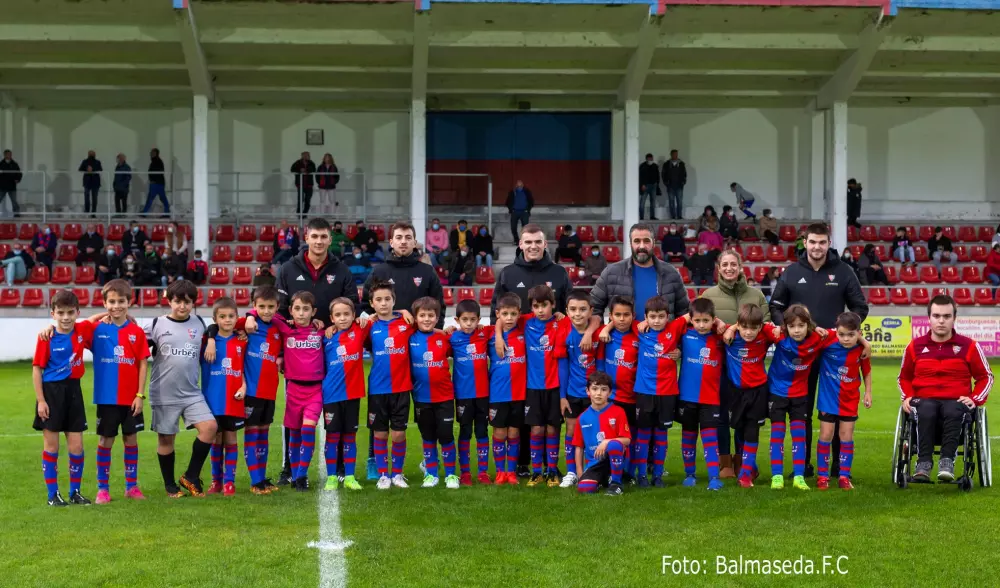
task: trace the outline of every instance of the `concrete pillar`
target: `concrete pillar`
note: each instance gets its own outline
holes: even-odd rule
[[[209,218],[218,218],[220,214],[220,197],[219,193],[220,181],[218,170],[220,170],[218,152],[220,143],[219,124],[220,110],[214,107],[208,111],[206,143],[206,170],[217,170],[206,174],[208,190],[207,195]]]
[[[826,122],[825,111],[813,113],[811,121],[811,151],[810,184],[809,199],[803,203],[803,212],[807,219],[817,219],[824,218],[826,213],[824,206],[826,191],[826,180],[827,176],[826,165]]]
[[[831,133],[828,139],[831,156],[831,188],[828,202],[829,208],[829,217],[832,233],[832,246],[842,252],[847,245],[847,209],[846,188],[848,176],[847,165],[847,143],[848,137],[847,102],[835,102],[830,111]]]
[[[624,219],[625,184],[625,170],[624,166],[625,150],[625,110],[616,108],[612,111],[611,134],[611,196],[610,200],[611,218],[619,221]]]
[[[411,142],[410,151],[411,157],[410,180],[410,217],[416,233],[416,237],[419,242],[423,241],[426,232],[427,212],[426,143],[426,102],[422,99],[413,99],[411,105],[410,126],[410,136]]]
[[[630,100],[625,102],[624,119],[625,134],[624,167],[624,234],[624,256],[629,256],[631,252],[628,232],[629,228],[639,220],[639,185],[638,170],[640,162],[639,145],[639,129],[640,125],[639,104],[638,100]]]
[[[193,234],[194,248],[202,250],[205,259],[210,258],[209,241],[208,146],[208,114],[209,110],[207,97],[203,95],[194,95],[193,100],[192,130],[193,148],[192,153],[193,159],[192,168],[193,206]]]

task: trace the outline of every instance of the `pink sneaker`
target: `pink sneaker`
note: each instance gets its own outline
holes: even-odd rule
[[[111,502],[110,494],[108,490],[99,490],[96,496],[95,503],[99,505],[103,504],[107,504]]]
[[[136,500],[144,500],[145,497],[138,486],[134,486],[125,492],[125,498]]]

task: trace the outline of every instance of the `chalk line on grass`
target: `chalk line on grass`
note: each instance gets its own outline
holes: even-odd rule
[[[340,508],[339,491],[326,492],[322,488],[327,480],[324,474],[318,487],[319,540],[307,543],[307,547],[318,549],[319,571],[319,588],[345,588],[347,584],[346,550],[353,543],[343,537],[340,522]],[[324,461],[320,459],[320,472],[325,471]]]

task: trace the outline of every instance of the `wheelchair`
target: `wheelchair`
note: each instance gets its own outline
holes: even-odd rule
[[[990,443],[986,407],[978,407],[972,411],[972,418],[963,425],[956,457],[961,457],[963,465],[963,472],[952,482],[965,492],[973,488],[973,479],[978,476],[979,486],[986,488],[992,485],[992,473]],[[916,435],[916,422],[910,414],[905,412],[901,406],[897,416],[892,461],[893,465],[892,480],[899,488],[906,488],[911,483],[926,483],[912,478],[911,469],[917,457]],[[939,419],[935,433],[935,455],[939,455],[942,430],[942,424]]]

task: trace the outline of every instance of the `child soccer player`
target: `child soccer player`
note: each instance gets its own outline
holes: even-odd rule
[[[570,328],[563,330],[558,344],[566,350],[565,357],[558,361],[567,365],[560,370],[560,411],[566,421],[565,454],[567,473],[560,483],[560,487],[569,488],[578,482],[576,458],[572,443],[577,419],[591,404],[587,396],[588,377],[595,371],[597,352],[595,346],[587,351],[581,350],[580,343],[589,326],[592,309],[587,291],[575,289],[567,297],[567,317],[570,322]]]
[[[509,292],[500,297],[497,303],[497,324],[501,330],[501,335],[493,334],[487,347],[490,358],[490,396],[489,413],[490,423],[493,428],[493,454],[496,471],[494,483],[498,485],[518,485],[516,470],[519,451],[519,438],[525,412],[525,396],[527,376],[525,333],[517,326],[522,299],[515,293]]]
[[[169,497],[178,498],[182,496],[178,483],[193,496],[204,496],[200,474],[218,431],[217,423],[199,385],[201,347],[205,329],[203,320],[191,312],[198,293],[196,286],[189,280],[178,280],[168,286],[165,295],[172,309],[168,315],[154,319],[144,330],[152,350],[153,362],[149,387],[150,403],[152,407],[152,428],[158,435],[157,455],[166,491]],[[197,432],[187,470],[176,483],[174,476],[175,453],[174,448],[175,437],[179,430],[178,422],[182,417],[188,428],[194,427]]]
[[[727,346],[726,376],[734,389],[732,396],[734,400],[730,409],[730,426],[735,430],[743,432],[744,445],[742,455],[742,463],[737,481],[741,487],[750,488],[757,475],[756,457],[759,443],[759,433],[768,415],[768,400],[767,375],[764,364],[769,347],[780,340],[780,331],[771,325],[765,327],[763,323],[763,311],[758,305],[744,303],[739,310],[736,325],[730,326],[724,336]]]
[[[98,491],[95,501],[98,505],[110,503],[109,478],[111,451],[120,428],[124,444],[125,498],[145,499],[137,484],[137,466],[138,458],[137,433],[145,428],[142,410],[146,387],[147,361],[149,349],[144,330],[127,316],[132,290],[127,281],[116,279],[106,283],[102,289],[102,297],[110,322],[100,322],[95,325],[92,349],[94,360],[94,402],[97,406],[97,432],[99,436],[97,451],[97,473]]]
[[[92,344],[93,324],[89,322],[75,322],[79,315],[79,299],[70,290],[60,290],[51,298],[50,313],[56,323],[54,333],[46,340],[40,335],[36,346],[33,363],[32,378],[36,399],[36,415],[32,428],[43,432],[43,449],[42,458],[43,474],[48,493],[48,506],[87,505],[92,503],[80,492],[84,460],[82,433],[88,427],[80,383],[85,371],[82,352]],[[68,504],[59,493],[57,471],[60,432],[65,434],[69,458],[70,496]]]
[[[852,312],[845,312],[838,316],[836,324],[837,341],[825,349],[820,357],[819,392],[817,402],[820,424],[820,437],[817,445],[818,467],[817,489],[824,490],[829,487],[829,476],[830,443],[839,420],[840,453],[839,458],[840,464],[839,487],[844,490],[854,489],[850,478],[854,452],[853,434],[858,416],[859,395],[862,377],[865,385],[864,406],[869,409],[872,404],[871,381],[871,367],[869,359],[863,356],[864,350],[859,341],[862,337],[860,332],[861,322],[860,316]]]
[[[619,406],[609,403],[611,379],[606,373],[594,371],[587,377],[587,390],[591,404],[575,422],[572,443],[575,447],[575,462],[581,473],[578,488],[579,493],[595,493],[602,484],[607,484],[606,495],[621,496],[624,459],[631,441],[631,434],[624,410]]]
[[[475,300],[461,300],[456,307],[456,318],[459,328],[449,336],[453,357],[453,381],[456,399],[456,409],[459,426],[459,445],[460,485],[467,486],[472,484],[470,468],[470,447],[473,433],[476,439],[478,482],[482,484],[493,484],[488,474],[490,448],[488,432],[490,381],[487,347],[493,328],[489,326],[480,326],[480,306]]]
[[[379,478],[375,488],[386,491],[392,486],[407,488],[408,484],[402,473],[406,454],[406,431],[410,408],[410,396],[413,386],[409,354],[409,340],[414,330],[399,313],[394,313],[395,296],[392,283],[374,279],[369,286],[370,303],[376,314],[376,320],[371,324],[366,345],[372,353],[372,362],[369,374],[369,392],[368,425],[374,432],[374,450]],[[389,477],[388,446],[391,431],[392,443],[391,478]]]
[[[235,476],[238,452],[237,433],[245,424],[245,404],[246,382],[244,372],[244,360],[247,343],[238,339],[234,331],[238,316],[238,307],[232,298],[222,297],[213,304],[213,319],[218,328],[217,333],[214,337],[215,351],[213,359],[203,358],[201,381],[204,396],[218,424],[218,432],[211,450],[212,466],[212,483],[206,494],[221,493],[225,496],[235,496]]]
[[[631,298],[616,296],[610,300],[609,306],[613,328],[609,334],[609,341],[600,343],[597,354],[597,370],[607,373],[611,379],[611,398],[615,404],[623,408],[627,417],[630,431],[637,431],[636,422],[636,399],[634,391],[638,363],[639,345],[638,335],[631,330],[634,317],[634,304]],[[625,459],[623,479],[627,482],[635,477],[633,456],[637,451],[637,439],[633,438],[632,445]]]
[[[328,329],[323,343],[326,366],[326,373],[323,383],[323,407],[326,433],[325,452],[327,479],[325,490],[337,490],[339,483],[337,473],[338,469],[339,445],[343,444],[344,487],[353,490],[363,489],[355,477],[357,448],[356,443],[361,401],[365,395],[363,356],[365,342],[368,335],[368,328],[359,326],[355,321],[355,305],[349,298],[339,297],[330,302],[330,314],[333,325]]]
[[[439,476],[437,445],[440,443],[445,472],[445,484],[448,489],[459,489],[460,479],[455,473],[454,417],[455,413],[454,389],[449,368],[448,358],[451,354],[451,346],[447,335],[434,329],[441,311],[439,302],[431,297],[421,297],[413,303],[412,310],[417,330],[410,338],[409,345],[414,401],[414,419],[421,433],[426,473],[422,486],[428,488],[438,486]]]

